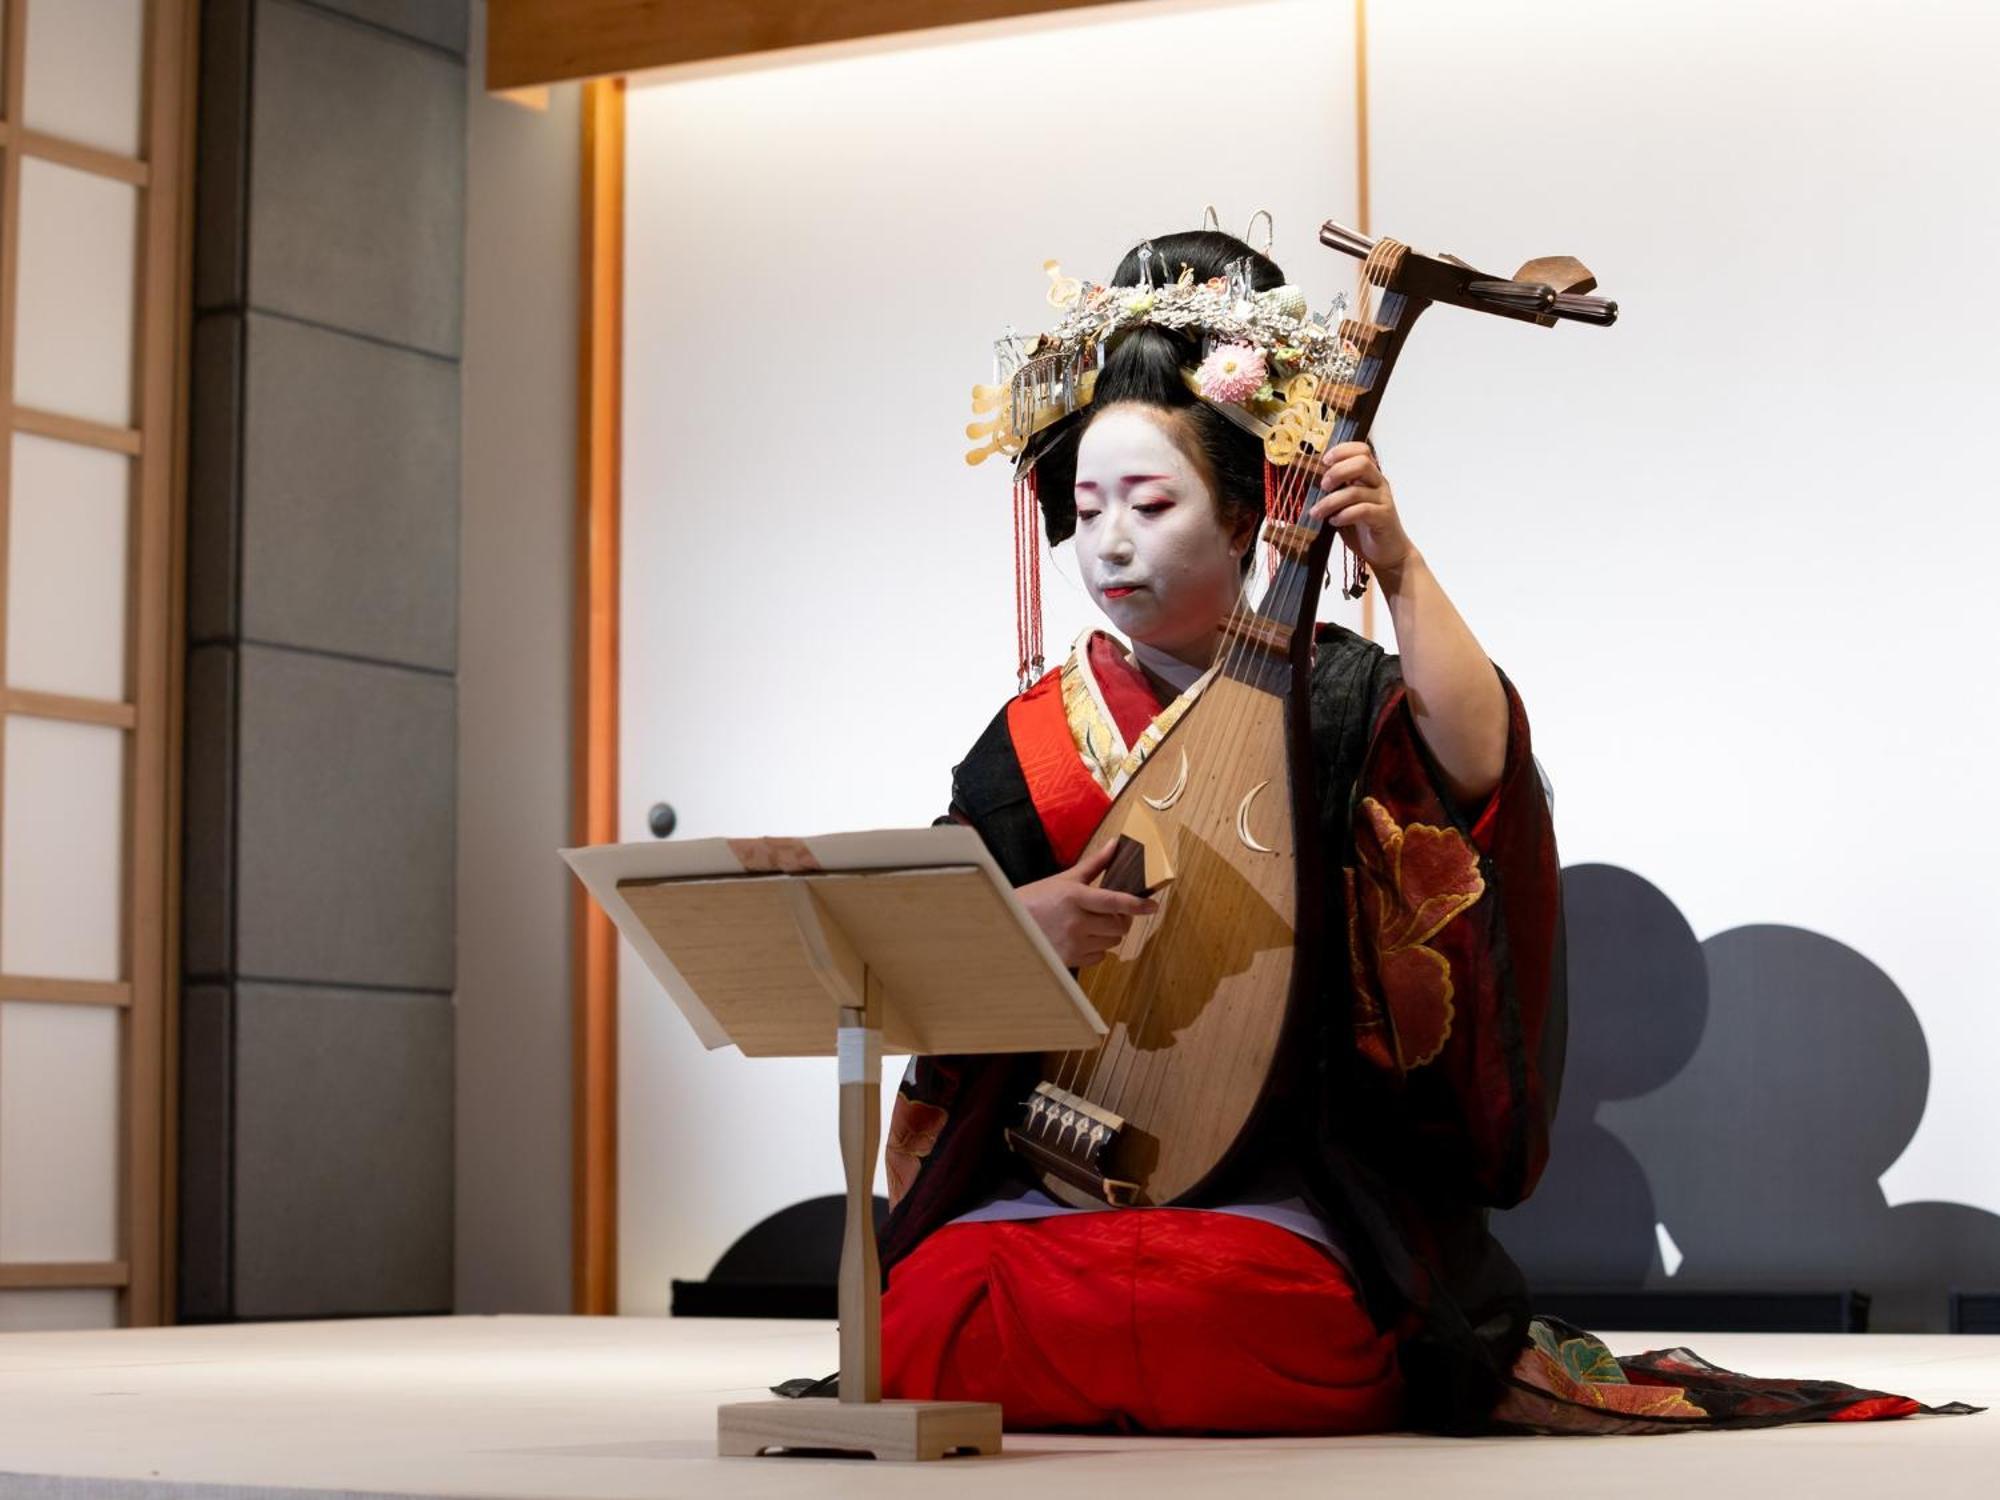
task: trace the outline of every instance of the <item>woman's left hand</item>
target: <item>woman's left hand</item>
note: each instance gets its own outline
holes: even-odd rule
[[[1416,551],[1405,531],[1389,484],[1377,463],[1372,447],[1362,440],[1337,444],[1323,457],[1320,486],[1324,493],[1310,508],[1310,515],[1337,528],[1346,544],[1383,578],[1386,587],[1401,571]]]

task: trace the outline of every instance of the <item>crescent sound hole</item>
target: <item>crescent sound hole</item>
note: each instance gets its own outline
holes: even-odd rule
[[[1245,794],[1238,808],[1236,824],[1238,839],[1249,849],[1255,852],[1269,854],[1276,852],[1273,848],[1258,841],[1250,829],[1250,819],[1251,807],[1259,792],[1263,791],[1269,784],[1267,780],[1260,783]]]

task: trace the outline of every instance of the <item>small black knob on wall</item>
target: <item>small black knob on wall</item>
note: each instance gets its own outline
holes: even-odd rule
[[[677,824],[677,815],[670,804],[660,802],[652,805],[648,814],[648,824],[651,831],[657,838],[665,838],[672,834]]]

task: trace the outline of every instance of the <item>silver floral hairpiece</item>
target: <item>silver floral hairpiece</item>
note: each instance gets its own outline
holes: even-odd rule
[[[1343,295],[1326,315],[1309,313],[1304,291],[1292,284],[1255,291],[1247,260],[1232,262],[1226,275],[1198,282],[1185,264],[1176,278],[1156,285],[1153,248],[1149,242],[1140,248],[1140,285],[1115,286],[1064,276],[1057,261],[1045,261],[1049,302],[1064,312],[1054,327],[1026,343],[1011,330],[995,343],[994,383],[973,386],[973,420],[964,431],[977,445],[965,457],[973,465],[998,452],[1017,459],[1033,436],[1089,404],[1110,342],[1135,327],[1150,325],[1199,335],[1200,359],[1181,373],[1191,391],[1261,439],[1273,464],[1289,464],[1305,441],[1324,450],[1333,420],[1322,399],[1328,385],[1350,382],[1359,363],[1359,350],[1340,336],[1335,316],[1347,306]]]

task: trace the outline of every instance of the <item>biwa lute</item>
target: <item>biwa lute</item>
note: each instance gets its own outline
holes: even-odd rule
[[[1117,792],[1084,854],[1117,844],[1102,883],[1157,898],[1157,912],[1135,918],[1120,945],[1077,977],[1110,1029],[1093,1050],[1047,1055],[1005,1138],[1055,1197],[1077,1205],[1165,1205],[1194,1196],[1234,1159],[1271,1092],[1281,1043],[1346,939],[1299,915],[1325,910],[1309,730],[1312,625],[1336,533],[1309,517],[1318,465],[1297,460],[1366,436],[1416,316],[1435,301],[1550,327],[1562,319],[1609,326],[1616,304],[1594,296],[1590,271],[1569,256],[1532,259],[1511,278],[1492,277],[1447,254],[1429,255],[1326,222],[1320,242],[1359,260],[1358,292],[1337,330],[1353,355],[1351,377],[1294,393],[1279,446],[1292,455],[1262,533],[1277,566],[1254,603],[1246,599],[1225,623],[1217,659],[1152,752]]]

